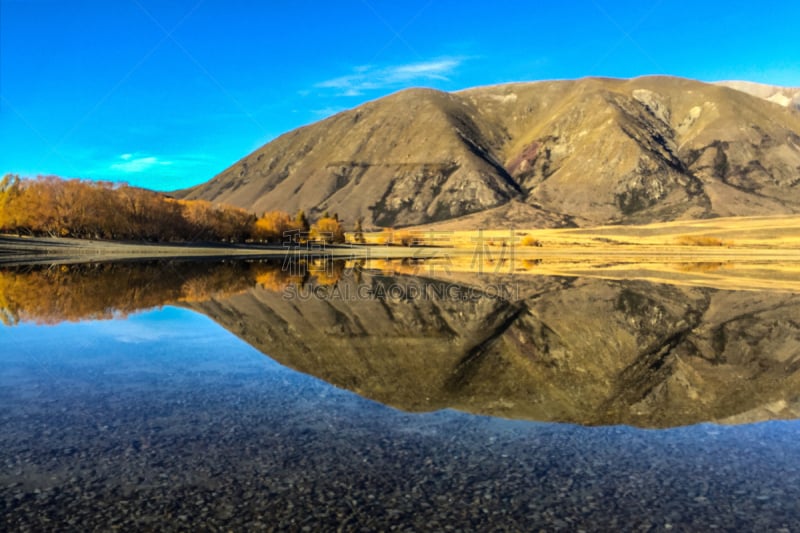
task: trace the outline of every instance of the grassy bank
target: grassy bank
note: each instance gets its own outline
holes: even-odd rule
[[[0,264],[71,263],[158,259],[193,259],[236,258],[240,259],[279,258],[288,254],[301,255],[322,255],[347,258],[358,257],[398,258],[411,256],[422,257],[440,254],[441,250],[426,248],[408,248],[384,246],[374,247],[343,245],[339,246],[303,246],[291,249],[283,246],[203,244],[161,244],[39,237],[24,237],[0,235]]]
[[[667,262],[672,259],[683,263],[695,259],[703,261],[800,261],[800,216],[740,217],[658,223],[639,226],[611,226],[569,229],[498,229],[463,231],[438,231],[435,226],[364,233],[365,244],[352,244],[353,235],[349,235],[350,245],[320,247],[311,245],[292,249],[280,246],[196,244],[155,244],[74,239],[0,236],[0,263],[106,261],[157,258],[263,258],[283,256],[287,254],[323,254],[335,257],[372,258],[426,258],[447,256],[475,268],[476,262],[506,261],[510,258],[556,260],[561,263],[576,261],[597,263],[608,262]]]

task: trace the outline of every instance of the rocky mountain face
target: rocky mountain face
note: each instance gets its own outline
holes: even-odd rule
[[[363,273],[343,276],[335,287],[294,287],[281,292],[256,288],[240,294],[189,304],[280,363],[391,406],[414,412],[448,408],[504,417],[598,425],[625,424],[646,427],[668,427],[708,421],[734,423],[800,416],[800,325],[789,317],[800,316],[800,297],[792,294],[724,291],[627,281],[545,277],[516,277],[504,290],[498,285],[465,285],[423,277]]]
[[[541,227],[650,222],[687,218],[800,212],[800,111],[791,106],[775,105],[772,93],[762,98],[728,87],[669,77],[648,77],[629,80],[603,79],[508,84],[449,93],[426,89],[407,89],[286,134],[250,154],[208,182],[177,195],[229,203],[256,211],[305,209],[313,216],[325,211],[338,212],[347,223],[363,215],[366,227],[419,225],[488,212],[486,220],[500,220],[510,211],[527,223]]]

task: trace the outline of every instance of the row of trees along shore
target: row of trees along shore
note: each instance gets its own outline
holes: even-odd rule
[[[325,214],[311,225],[301,210],[293,217],[282,211],[265,212],[260,218],[242,209],[201,200],[179,200],[157,192],[126,185],[75,179],[66,180],[56,177],[39,177],[35,179],[22,179],[14,175],[5,175],[0,182],[0,233],[13,233],[20,235],[159,242],[285,243],[287,233],[294,232],[303,240],[323,241],[329,244],[345,242],[345,233],[337,215],[329,216]],[[356,221],[356,235],[360,235],[360,221]]]

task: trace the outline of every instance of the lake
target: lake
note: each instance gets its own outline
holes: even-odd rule
[[[19,531],[64,530],[482,530],[797,530],[800,526],[800,296],[789,278],[766,285],[707,281],[734,266],[714,264],[669,265],[670,275],[558,275],[537,261],[516,270],[461,269],[432,261],[339,261],[313,259],[280,261],[160,262],[6,267],[0,270],[0,529]]]

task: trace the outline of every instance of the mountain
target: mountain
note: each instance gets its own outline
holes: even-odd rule
[[[417,225],[468,216],[484,216],[487,221],[502,221],[509,211],[524,223],[541,227],[580,226],[615,223],[641,223],[679,219],[800,212],[800,112],[729,87],[670,77],[647,77],[628,80],[591,78],[576,80],[507,84],[448,93],[427,89],[407,89],[282,135],[205,183],[177,195],[228,203],[256,211],[304,209],[313,216],[325,211],[338,212],[347,223],[362,215],[367,227]]]
[[[451,408],[491,416],[595,425],[627,424],[644,427],[668,427],[705,422],[742,423],[763,420],[800,417],[800,351],[800,324],[786,318],[800,314],[800,295],[683,287],[645,282],[535,276],[514,278],[507,291],[500,290],[502,279],[496,277],[492,292],[473,285],[412,275],[393,275],[365,272],[358,276],[345,274],[335,286],[295,287],[294,293],[255,288],[241,293],[186,305],[206,315],[280,363],[382,403],[411,412]]]
[[[791,107],[795,109],[800,109],[800,88],[795,88],[776,86],[745,81],[721,81],[714,84],[729,87],[752,95],[772,102],[785,107]]]

